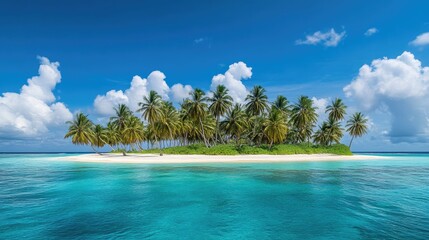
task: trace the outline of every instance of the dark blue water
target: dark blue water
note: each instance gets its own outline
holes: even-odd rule
[[[198,164],[164,165],[112,164],[79,163],[55,161],[55,157],[63,155],[37,155],[1,154],[0,159],[0,239],[156,239],[429,239],[429,154],[392,154],[395,160],[299,163],[239,164]]]

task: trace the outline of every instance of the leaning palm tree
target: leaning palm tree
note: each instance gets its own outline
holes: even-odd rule
[[[113,147],[118,145],[120,142],[121,134],[118,130],[118,129],[117,125],[110,121],[109,121],[105,130],[106,138],[106,143],[114,152],[115,150]]]
[[[324,112],[329,113],[329,119],[330,119],[336,122],[339,121],[343,120],[346,114],[346,108],[347,108],[343,102],[340,98],[335,98],[337,99],[333,100],[331,104],[327,106],[326,111]]]
[[[237,145],[238,145],[241,138],[241,136],[248,126],[248,124],[246,118],[246,114],[244,113],[240,104],[236,104],[235,106],[227,111],[225,118],[220,124],[221,126],[225,131],[225,132],[235,139]]]
[[[73,120],[74,121],[68,121],[67,124],[69,124],[69,129],[64,138],[72,138],[72,142],[73,144],[82,145],[91,145],[91,148],[95,151],[93,152],[97,152],[91,143],[92,143],[94,138],[93,123],[88,119],[87,115],[86,115],[82,113],[78,113]]]
[[[220,117],[224,115],[228,109],[232,106],[233,101],[232,97],[228,94],[228,89],[223,85],[217,85],[216,90],[212,92],[212,97],[207,100],[210,102],[209,110],[213,115],[216,119],[216,141],[219,141],[218,136],[222,142],[222,139],[220,136],[220,128],[219,130]]]
[[[193,119],[200,125],[201,135],[204,141],[205,146],[209,148],[209,144],[206,138],[205,131],[204,133],[203,119],[206,117],[207,113],[206,108],[207,110],[207,104],[205,103],[206,99],[205,94],[202,90],[197,88],[189,95],[191,95],[191,99],[184,104],[188,105],[185,107],[189,110],[188,111],[189,116]]]
[[[265,123],[264,133],[267,137],[270,145],[270,149],[271,149],[273,144],[279,143],[283,142],[286,138],[287,130],[287,125],[284,116],[282,112],[277,110],[272,110],[268,116]]]
[[[349,144],[349,149],[351,146],[352,142],[355,137],[360,137],[367,133],[367,123],[368,119],[364,117],[363,113],[358,112],[354,114],[353,114],[351,118],[347,121],[346,127],[347,127],[346,131],[352,136],[351,140]]]
[[[310,142],[310,138],[312,134],[312,129],[317,120],[316,106],[315,108],[311,99],[306,96],[301,96],[298,100],[298,102],[292,106],[292,110],[291,121],[294,128],[298,131],[299,141],[301,142],[305,141],[302,139],[307,139],[308,142]]]

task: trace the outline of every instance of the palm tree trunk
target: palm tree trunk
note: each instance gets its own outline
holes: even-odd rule
[[[201,126],[202,132],[202,136],[206,147],[208,148],[209,146],[205,137],[205,133],[203,124],[201,118],[199,118],[199,121]]]
[[[352,144],[354,137],[353,135],[349,144],[349,147],[350,149]]]
[[[103,155],[97,151],[94,147],[93,145],[90,145],[94,152],[95,152],[100,155]]]
[[[217,116],[216,119],[216,131],[215,144],[215,146],[218,141],[218,139],[219,141],[218,136],[221,140],[220,136],[219,121],[219,116]]]
[[[112,151],[116,151],[115,150],[112,145],[111,145],[105,141],[103,139],[102,141],[104,144],[109,146],[112,150]]]
[[[158,143],[158,146],[160,150],[160,156],[163,156],[162,147],[160,141],[158,141],[156,135],[155,136],[155,142]]]

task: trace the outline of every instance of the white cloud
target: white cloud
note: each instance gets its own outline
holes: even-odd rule
[[[196,38],[198,39],[194,39],[194,43],[197,44],[201,43],[207,39],[205,38]]]
[[[211,90],[215,90],[218,85],[224,85],[229,91],[229,93],[235,102],[240,103],[244,102],[248,92],[245,86],[241,81],[245,79],[251,78],[252,74],[252,68],[247,66],[245,63],[240,61],[241,62],[234,63],[230,65],[228,70],[224,74],[220,74],[216,75],[212,78],[211,86]]]
[[[420,46],[429,45],[429,32],[425,32],[427,33],[424,33],[418,36],[414,40],[410,42],[410,44],[416,46]]]
[[[313,105],[316,107],[317,107],[316,113],[319,115],[319,118],[323,118],[324,115],[325,117],[325,111],[328,104],[329,100],[328,98],[319,98],[313,97],[311,100],[313,101]]]
[[[378,29],[373,27],[374,28],[370,28],[363,34],[366,36],[370,36],[378,32]]]
[[[394,59],[390,59],[386,58],[373,60],[370,66],[365,64],[360,68],[358,76],[348,85],[343,89],[346,95],[356,100],[361,107],[366,111],[373,111],[379,109],[384,109],[391,118],[391,124],[389,134],[392,142],[428,141],[429,117],[429,67],[422,67],[421,62],[415,58],[413,54],[409,52],[405,52]]]
[[[185,99],[188,98],[193,89],[190,85],[184,85],[179,83],[174,85],[171,88],[171,93],[172,97],[175,102],[181,102]]]
[[[130,88],[124,91],[120,90],[109,90],[106,94],[102,95],[98,95],[94,101],[94,107],[97,113],[101,115],[110,115],[114,114],[114,108],[119,104],[127,104],[133,112],[138,109],[138,103],[142,101],[143,97],[148,95],[151,90],[158,92],[165,101],[169,99],[168,95],[170,90],[165,80],[166,76],[162,72],[158,71],[153,71],[146,79],[141,77],[137,75],[133,77],[132,82],[131,80]]]
[[[129,101],[127,96],[124,94],[122,90],[117,91],[115,90],[111,90],[104,95],[98,95],[94,101],[94,105],[96,112],[102,115],[112,115],[114,112],[113,108],[117,106],[119,104],[124,104],[128,105]]]
[[[318,31],[314,33],[311,35],[307,35],[304,41],[300,39],[296,41],[297,46],[298,45],[315,45],[322,44],[325,46],[329,47],[333,47],[337,46],[339,42],[343,39],[344,39],[346,32],[344,31],[340,33],[335,32],[333,28],[328,31],[324,32]]]
[[[57,84],[61,82],[61,74],[58,68],[59,62],[50,62],[46,57],[39,57],[40,62],[39,71],[39,75],[28,79],[27,84],[22,86],[20,93],[7,92],[2,94],[0,98],[0,135],[3,137],[10,137],[12,134],[16,139],[30,137],[38,137],[56,128],[65,126],[65,122],[72,119],[72,115],[68,108],[61,102],[56,102],[56,98],[53,91]]]

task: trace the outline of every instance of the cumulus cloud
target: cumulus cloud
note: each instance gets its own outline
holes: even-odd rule
[[[158,92],[164,100],[168,100],[169,96],[168,95],[170,90],[165,80],[166,76],[162,72],[158,71],[154,71],[146,78],[142,78],[137,75],[133,77],[129,88],[124,91],[120,90],[109,90],[106,94],[102,95],[98,95],[94,101],[94,107],[97,113],[101,115],[110,115],[114,114],[114,108],[119,104],[124,104],[129,105],[130,109],[134,111],[138,109],[138,103],[142,101],[143,97],[148,95],[151,90]]]
[[[429,67],[423,67],[420,61],[410,52],[403,52],[401,55],[393,59],[386,58],[373,60],[371,65],[364,65],[360,68],[358,76],[348,85],[343,90],[347,96],[356,100],[365,111],[372,111],[381,109],[386,112],[386,116],[391,116],[391,123],[389,135],[392,142],[396,142],[427,141],[429,134],[429,115],[428,111],[429,107]]]
[[[363,34],[366,36],[371,36],[379,31],[377,30],[379,29],[372,27],[374,28],[370,28]]]
[[[327,106],[329,102],[329,99],[327,98],[318,98],[314,97],[312,98],[313,104],[316,108],[317,107],[316,113],[319,115],[319,118],[323,118],[324,115],[325,117],[325,111]]]
[[[242,80],[246,79],[251,78],[252,74],[252,68],[247,66],[245,63],[240,61],[241,62],[234,63],[230,65],[228,70],[224,74],[220,74],[216,75],[212,78],[211,86],[211,90],[214,91],[218,85],[225,85],[229,89],[229,93],[235,102],[240,103],[244,102],[248,92],[245,86],[242,81]]]
[[[337,46],[340,41],[344,39],[346,32],[344,31],[340,33],[337,33],[333,28],[328,31],[324,32],[318,31],[314,33],[311,35],[307,35],[305,39],[304,40],[300,39],[296,41],[297,46],[298,45],[316,45],[321,44],[328,47],[333,47]]]
[[[420,46],[429,45],[429,32],[425,32],[427,33],[424,33],[418,36],[414,40],[410,42],[410,44],[416,46]]]
[[[61,82],[61,74],[58,68],[60,63],[56,62],[50,62],[48,58],[43,57],[39,57],[40,63],[38,75],[27,80],[27,84],[22,86],[20,93],[9,92],[3,93],[0,97],[0,136],[9,138],[12,134],[15,139],[31,137],[37,137],[61,126],[65,126],[65,122],[72,119],[72,115],[68,108],[61,102],[57,102],[53,91],[57,84]]]
[[[172,97],[175,102],[181,102],[185,99],[188,98],[193,89],[190,85],[184,85],[179,83],[174,85],[171,88],[171,93]]]

